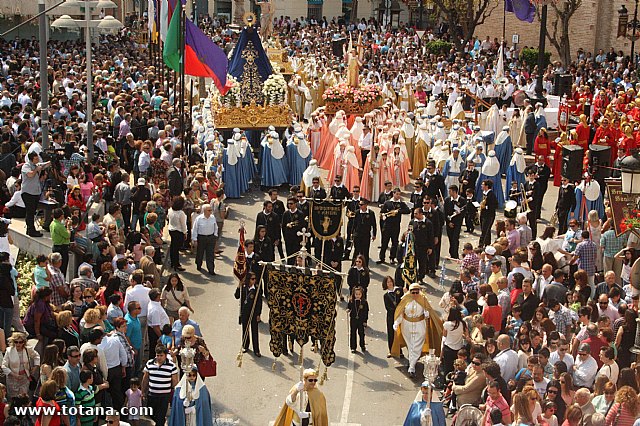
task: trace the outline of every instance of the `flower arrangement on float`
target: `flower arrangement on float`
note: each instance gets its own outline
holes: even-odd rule
[[[241,99],[240,97],[241,89],[239,84],[236,78],[228,74],[227,75],[227,84],[231,87],[224,96],[220,96],[219,100],[221,105],[225,107],[233,107],[240,106]],[[216,92],[219,93],[212,82],[212,92]]]
[[[262,93],[265,99],[266,105],[280,105],[285,103],[286,95],[287,83],[283,75],[279,74],[271,74],[267,79],[264,84],[262,89]]]
[[[325,90],[323,97],[325,101],[337,103],[354,103],[360,105],[372,104],[382,99],[382,93],[379,87],[372,84],[356,87],[352,87],[344,83],[340,83]]]

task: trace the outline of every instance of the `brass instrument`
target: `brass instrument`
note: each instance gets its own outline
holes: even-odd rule
[[[397,210],[392,210],[386,213],[382,213],[381,216],[383,220],[387,219],[389,217],[394,217],[399,213],[399,209],[395,209]]]
[[[477,224],[479,225],[480,223],[481,212],[486,208],[487,201],[487,197],[485,196],[483,196],[483,198],[480,204],[480,206],[477,212],[476,219]]]
[[[286,226],[288,228],[293,228],[297,226],[298,225],[298,221],[291,221],[293,222],[289,222]]]
[[[557,211],[555,211],[550,219],[550,225],[554,227],[557,227],[558,223],[558,215]]]
[[[529,192],[525,191],[525,187],[524,184],[521,184],[521,192],[523,195],[523,199],[522,206],[524,210],[525,211],[521,212],[527,214],[531,212],[528,199],[528,193]]]
[[[349,218],[354,218],[356,215],[356,213],[347,209],[346,212],[346,216]]]

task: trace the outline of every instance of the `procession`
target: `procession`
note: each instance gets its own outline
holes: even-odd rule
[[[468,6],[483,22],[456,17],[466,6],[441,0],[372,5],[348,1],[330,18],[331,5],[311,1],[297,19],[298,3],[232,1],[225,10],[179,0],[40,2],[23,10],[11,0],[12,10],[0,8],[0,220],[0,419],[5,425],[84,426],[334,425],[477,426],[640,426],[640,330],[638,316],[640,293],[640,87],[635,50],[637,20],[621,5],[610,46],[631,43],[631,54],[600,44],[571,51],[568,44],[575,27],[566,24],[564,40],[558,38],[558,22],[575,12],[589,21],[591,6],[568,0],[563,10],[555,2],[514,0]],[[528,25],[540,28],[540,45],[532,48],[524,44],[538,34]]]

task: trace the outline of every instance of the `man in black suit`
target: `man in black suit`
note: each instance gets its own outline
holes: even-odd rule
[[[436,278],[436,268],[439,263],[440,257],[442,230],[446,219],[443,212],[438,208],[436,200],[429,196],[427,196],[423,202],[423,210],[425,219],[431,222],[433,229],[433,247],[432,254],[428,256],[427,267],[426,273],[432,278]]]
[[[359,205],[359,209],[356,213],[354,220],[353,238],[354,242],[354,250],[353,261],[361,253],[365,259],[365,266],[368,266],[370,243],[376,239],[377,229],[375,215],[373,211],[368,208],[368,200],[364,199],[360,199]]]
[[[461,193],[466,194],[467,189],[471,189],[475,193],[476,182],[479,176],[479,172],[475,168],[475,163],[472,161],[468,161],[467,168],[460,174],[459,181],[461,185]]]
[[[536,137],[537,127],[534,113],[533,108],[529,105],[528,112],[523,123],[526,140],[526,154],[531,155],[533,151],[535,138]]]
[[[535,239],[537,235],[537,220],[539,217],[539,206],[542,201],[541,184],[537,181],[535,172],[533,170],[529,170],[527,174],[527,180],[524,185],[525,194],[528,204],[529,212],[526,214],[532,231],[532,238]]]
[[[562,181],[559,190],[556,206],[556,212],[558,220],[559,231],[559,235],[566,234],[568,227],[568,218],[570,214],[573,218],[573,211],[576,207],[575,186],[570,183],[566,177],[562,177]]]
[[[352,198],[346,201],[346,207],[348,220],[346,230],[346,240],[343,258],[344,261],[350,259],[350,255],[351,249],[353,245],[353,237],[354,221],[356,213],[359,209],[360,197],[360,188],[357,184],[353,186]]]
[[[494,183],[490,180],[483,181],[481,186],[483,193],[483,201],[480,203],[482,208],[480,214],[481,235],[480,237],[479,246],[484,247],[491,244],[491,232],[493,224],[495,220],[496,212],[498,205],[498,200],[492,188]]]
[[[465,198],[459,195],[458,185],[451,185],[448,190],[449,194],[444,203],[444,210],[446,217],[446,229],[450,245],[449,252],[451,258],[458,259],[459,257],[459,242],[462,225],[465,214],[466,200]]]
[[[268,191],[268,192],[272,205],[272,209],[273,213],[277,214],[277,215],[281,222],[284,213],[286,209],[284,203],[278,199],[278,190],[273,188]],[[283,249],[282,242],[280,238],[273,241],[278,250],[281,259],[285,257]]]
[[[334,184],[330,190],[330,198],[334,200],[343,200],[349,198],[349,192],[347,188],[342,184],[342,175],[337,175],[334,179]]]
[[[415,241],[415,255],[418,265],[418,281],[422,281],[426,274],[427,268],[428,258],[433,252],[433,226],[431,222],[424,217],[424,213],[422,207],[416,207],[414,210],[414,218],[410,223],[412,227]]]
[[[321,186],[320,185],[320,178],[315,176],[312,180],[312,187],[308,189],[309,193],[309,198],[313,199],[314,200],[323,200],[327,198],[327,194],[325,189]]]
[[[380,247],[379,260],[375,263],[380,264],[385,262],[385,257],[389,241],[391,241],[391,250],[390,254],[391,264],[395,263],[397,249],[400,231],[400,227],[403,214],[409,214],[410,210],[406,203],[401,200],[401,191],[398,187],[393,190],[393,197],[384,203],[381,209],[381,216],[385,215],[384,225],[381,230],[382,234],[381,249]]]
[[[345,244],[343,238],[339,235],[335,237],[324,241],[324,253],[321,254],[323,262],[339,272],[342,272],[342,261],[345,249]],[[337,275],[335,284],[337,293],[341,300],[345,300],[341,293],[342,281],[342,277],[338,276]]]
[[[424,183],[421,178],[415,180],[414,186],[414,190],[410,196],[410,202],[412,205],[411,214],[411,218],[413,218],[413,208],[422,206],[423,201],[425,196],[426,196],[426,192],[424,187]]]
[[[540,186],[540,201],[544,198],[548,188],[548,182],[550,178],[551,174],[551,170],[545,162],[545,156],[540,154],[537,158],[537,162],[529,167],[530,170],[535,171],[536,179]],[[541,218],[541,212],[542,202],[537,203],[537,218]],[[534,239],[535,237],[535,230],[534,232]]]
[[[250,325],[251,329],[251,338],[254,354],[257,358],[261,356],[259,346],[258,325],[260,318],[262,307],[262,292],[257,281],[258,277],[250,272],[244,285],[239,281],[234,297],[239,300],[241,304],[239,321],[242,326],[243,346],[243,352],[247,352],[249,348],[249,339],[247,329]]]
[[[282,221],[282,228],[283,238],[285,243],[286,253],[289,258],[286,262],[291,265],[295,265],[296,259],[295,257],[289,257],[301,250],[302,236],[297,234],[304,228],[306,228],[306,222],[304,214],[298,207],[295,198],[290,197],[287,201],[288,210],[283,214]]]
[[[435,204],[433,204],[437,207],[440,199],[444,199],[446,192],[446,186],[444,177],[440,173],[436,171],[435,161],[432,160],[427,163],[426,172],[424,178],[426,186],[426,191],[427,195],[431,197]]]
[[[169,171],[167,176],[168,178],[168,188],[169,192],[172,197],[180,196],[182,193],[184,188],[183,183],[183,179],[181,167],[183,161],[179,158],[174,158],[172,161],[172,167]]]
[[[278,247],[282,251],[281,234],[281,225],[282,217],[273,211],[274,207],[272,201],[263,201],[263,210],[257,214],[256,221],[256,228],[261,225],[266,227],[267,235],[274,247]],[[285,257],[281,252],[280,257],[281,258]],[[256,238],[260,237],[256,233]]]

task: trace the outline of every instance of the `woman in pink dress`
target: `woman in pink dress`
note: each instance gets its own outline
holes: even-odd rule
[[[330,167],[332,160],[334,149],[339,142],[338,135],[339,132],[345,132],[341,129],[348,131],[346,128],[346,122],[343,111],[338,111],[333,119],[328,126],[328,132],[323,134],[321,140],[319,152],[317,159],[320,167],[327,169]]]
[[[392,182],[394,187],[404,189],[409,182],[409,178],[406,157],[402,150],[400,145],[394,145],[393,149],[393,153],[391,157],[393,176]]]
[[[380,155],[379,166],[379,174],[378,176],[379,188],[384,188],[387,181],[393,182],[393,168],[392,161],[387,152],[383,151]]]
[[[345,153],[348,143],[346,140],[341,140],[339,144],[335,146],[333,153],[332,160],[328,168],[329,170],[328,181],[333,183],[335,176],[342,175],[345,165]]]
[[[378,158],[380,149],[378,145],[374,145],[367,157],[365,164],[363,166],[363,172],[360,185],[361,189],[361,196],[366,199],[371,200],[377,200],[380,193],[380,188],[378,176],[379,167]]]
[[[353,187],[360,184],[359,175],[359,171],[362,170],[359,165],[358,161],[358,157],[353,146],[348,146],[345,151],[343,158],[344,158],[343,165],[344,163],[343,176],[343,182],[346,188],[351,192]]]

